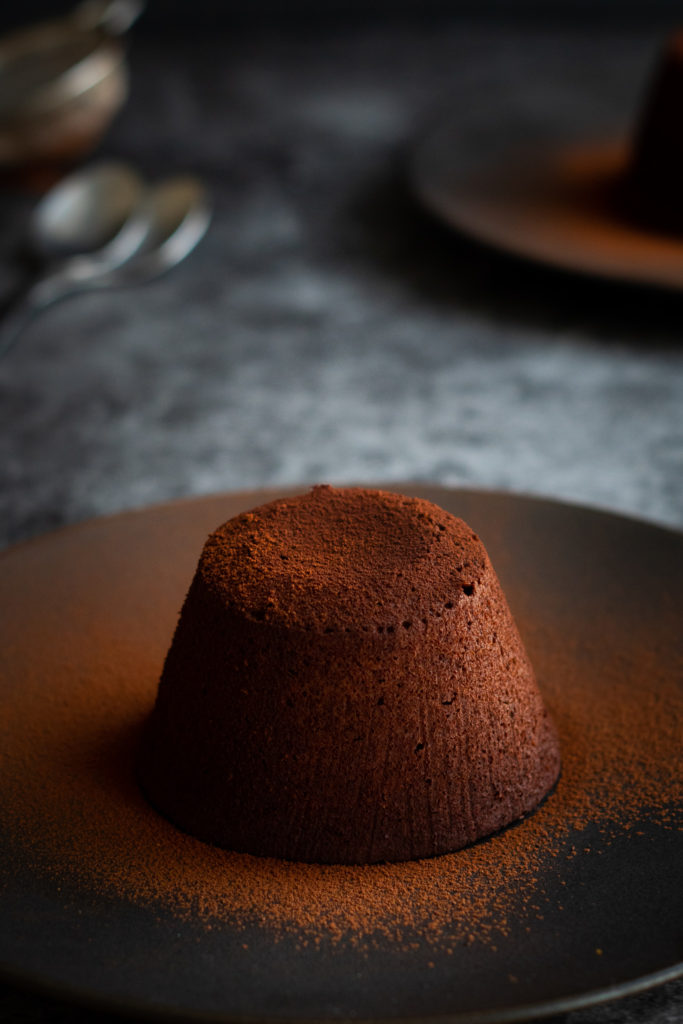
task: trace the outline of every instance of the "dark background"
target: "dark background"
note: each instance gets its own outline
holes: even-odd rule
[[[437,21],[446,22],[463,17],[501,21],[570,23],[578,20],[619,27],[628,24],[657,27],[683,23],[681,4],[675,0],[548,0],[544,3],[537,0],[295,0],[285,3],[274,0],[252,0],[248,2],[222,2],[218,0],[150,0],[140,21],[138,31],[149,32],[210,29],[216,27],[297,29],[330,26],[343,26],[387,20],[417,25]],[[38,17],[58,16],[71,10],[76,3],[62,0],[31,0],[21,4],[4,3],[0,12],[0,29],[7,29],[27,23]]]

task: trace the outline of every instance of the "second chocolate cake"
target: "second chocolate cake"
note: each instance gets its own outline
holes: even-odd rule
[[[428,857],[460,848],[522,817],[538,804],[557,780],[560,762],[557,738],[506,602],[481,541],[465,523],[427,501],[384,492],[322,487],[302,496],[276,501],[239,516],[219,528],[206,543],[170,648],[140,754],[139,777],[149,800],[176,825],[204,840],[240,852],[322,863],[364,863]]]
[[[666,232],[677,234],[683,233],[683,202],[681,198],[681,185],[683,173],[683,136],[680,125],[680,112],[683,99],[683,31],[679,30],[666,43],[649,87],[632,145],[631,159],[623,186],[623,195],[629,213],[645,224]]]

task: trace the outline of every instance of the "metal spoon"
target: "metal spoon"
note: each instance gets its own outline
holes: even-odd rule
[[[139,213],[146,190],[139,176],[123,163],[105,162],[69,176],[55,186],[35,207],[29,227],[27,243],[34,262],[39,268],[4,304],[3,321],[0,327],[0,354],[10,348],[23,328],[42,310],[82,286],[87,280],[121,265],[141,246],[148,232],[147,219]]]
[[[210,205],[205,190],[199,181],[190,177],[179,177],[162,183],[149,189],[113,238],[105,245],[88,253],[70,257],[45,275],[17,300],[0,327],[0,355],[9,350],[32,318],[57,301],[80,292],[100,288],[123,287],[143,283],[160,275],[186,257],[202,238],[208,227],[211,216]],[[48,236],[53,244],[64,245],[66,232],[55,231],[55,223],[61,224],[60,210],[65,221],[70,221],[66,204],[59,204],[54,219],[44,214],[35,220],[44,229],[41,244],[44,249]],[[78,240],[78,231],[68,236],[72,245]]]
[[[149,189],[140,211],[147,224],[147,234],[131,259],[121,265],[93,278],[89,286],[96,288],[125,287],[145,283],[161,275],[183,260],[196,246],[207,231],[211,218],[211,207],[206,190],[199,180],[191,176],[180,176],[162,182]]]

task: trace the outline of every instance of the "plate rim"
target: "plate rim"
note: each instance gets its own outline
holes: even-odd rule
[[[414,137],[407,156],[407,176],[412,191],[424,208],[442,223],[463,236],[488,248],[531,265],[622,285],[637,286],[675,294],[683,292],[683,270],[678,281],[658,274],[645,274],[616,265],[609,266],[589,259],[585,262],[563,255],[560,236],[556,249],[551,253],[526,244],[524,239],[513,243],[509,237],[460,216],[449,207],[446,193],[439,180],[445,168],[442,153],[435,160],[432,151],[456,133],[460,123],[447,108],[440,105],[438,111],[429,118],[427,125]],[[501,152],[508,156],[518,156],[533,149],[541,160],[563,152],[573,144],[585,145],[596,142],[596,132],[589,129],[582,135],[575,129],[568,130],[564,144],[557,134],[557,126],[543,125],[540,119],[534,123],[535,140],[509,141]],[[628,225],[642,241],[668,240],[666,235],[633,225]],[[623,152],[627,152],[628,138],[616,128],[612,136],[612,142],[619,142]],[[495,165],[484,155],[476,163],[477,170],[488,169]],[[478,127],[493,137],[494,125],[483,121]],[[621,224],[618,219],[605,216],[600,222],[605,225]],[[455,140],[448,142],[449,156],[453,155],[456,148]],[[456,169],[459,165],[455,154],[450,166]],[[681,242],[681,260],[683,264],[683,236]],[[463,126],[463,138],[466,138],[467,127]],[[590,257],[590,245],[585,251]],[[454,188],[453,196],[460,190]],[[520,117],[520,126],[525,121]]]
[[[136,1017],[153,1022],[165,1020],[195,1022],[199,1024],[427,1024],[517,1024],[599,1005],[648,991],[658,986],[683,977],[683,959],[679,964],[645,975],[640,978],[575,995],[507,1009],[415,1016],[368,1017],[364,1016],[325,1016],[305,1017],[228,1014],[217,1011],[190,1011],[154,1003],[141,1004],[118,997],[104,997],[69,985],[46,981],[31,973],[10,969],[0,962],[0,982],[12,985],[18,992],[49,998],[66,1005],[73,1004],[79,1008]]]

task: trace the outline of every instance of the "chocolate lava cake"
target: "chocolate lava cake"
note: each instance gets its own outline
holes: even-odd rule
[[[367,863],[429,857],[458,849],[511,823],[533,810],[557,781],[560,763],[557,737],[505,599],[481,541],[465,523],[428,501],[380,491],[319,486],[305,495],[278,500],[237,516],[216,530],[207,541],[180,616],[140,751],[139,778],[149,801],[180,828],[204,840],[235,851],[318,863]]]
[[[683,133],[681,129],[681,110],[683,106],[683,31],[679,31],[670,38],[663,52],[648,91],[633,141],[630,164],[627,171],[625,196],[631,213],[641,220],[661,230],[683,232]]]

